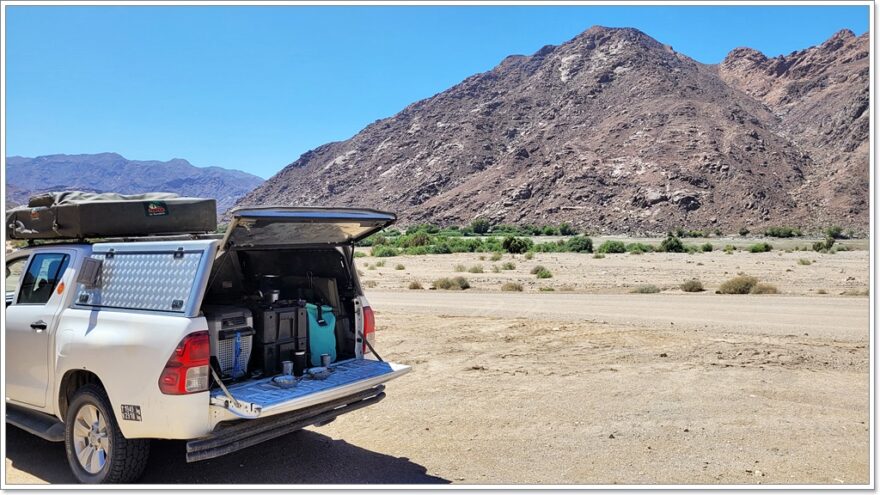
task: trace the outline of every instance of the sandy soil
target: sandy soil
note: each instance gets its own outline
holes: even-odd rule
[[[404,289],[413,281],[419,281],[427,290],[433,281],[441,277],[464,276],[470,283],[473,291],[499,291],[502,282],[520,282],[526,291],[554,290],[593,293],[625,293],[642,284],[653,284],[665,291],[680,292],[679,285],[689,279],[698,278],[709,292],[714,292],[721,283],[743,272],[773,285],[783,294],[814,295],[825,291],[829,295],[864,292],[870,285],[867,251],[852,251],[829,254],[797,251],[789,252],[780,251],[756,254],[738,251],[729,255],[716,251],[698,254],[650,253],[641,255],[609,254],[599,260],[588,254],[564,253],[537,253],[530,261],[523,255],[505,254],[500,260],[492,261],[490,254],[473,253],[427,256],[401,256],[385,258],[364,257],[357,260],[362,283],[368,288],[389,290]],[[553,278],[539,280],[529,272],[538,265],[548,268]],[[503,270],[503,265],[510,262],[516,266],[511,270]],[[475,267],[483,273],[468,273]],[[492,267],[501,270],[496,274]]]
[[[388,385],[388,398],[375,406],[342,417],[330,425],[301,432],[215,460],[186,465],[183,442],[157,441],[144,483],[332,483],[831,484],[869,483],[869,297],[838,295],[868,287],[868,252],[856,251],[828,255],[796,253],[611,256],[596,260],[587,255],[538,255],[531,261],[516,257],[517,270],[491,273],[492,262],[473,255],[386,258],[386,266],[366,269],[376,258],[358,259],[366,281],[377,281],[367,294],[377,311],[379,352],[387,359],[412,365],[413,372]],[[7,481],[13,483],[72,482],[62,449],[10,427],[7,439]],[[783,295],[733,296],[713,294],[714,287],[741,270],[778,286]],[[414,278],[428,285],[435,277],[456,275],[455,264],[483,264],[483,274],[465,273],[475,289],[456,292],[402,289]],[[710,290],[699,294],[681,293],[676,284],[697,275]],[[662,294],[628,294],[630,286],[651,282],[665,289]],[[552,271],[555,277],[538,281],[528,270],[538,262]],[[520,280],[527,289],[520,294],[499,291],[504,280]],[[804,257],[817,261],[808,266],[797,264]],[[549,294],[537,290],[549,285],[558,289]],[[558,290],[569,284],[575,291]]]

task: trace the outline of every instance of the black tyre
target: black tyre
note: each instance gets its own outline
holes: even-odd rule
[[[121,434],[110,404],[103,389],[96,385],[90,384],[82,387],[74,394],[67,411],[65,419],[65,444],[67,457],[71,469],[79,482],[92,484],[105,483],[129,483],[139,478],[146,467],[150,444],[149,440],[143,439],[128,440]]]

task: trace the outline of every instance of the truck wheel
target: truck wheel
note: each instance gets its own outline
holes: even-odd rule
[[[79,482],[92,484],[103,483],[129,483],[139,478],[145,469],[149,452],[149,440],[145,439],[128,440],[122,435],[112,412],[112,407],[102,388],[89,383],[76,391],[67,411],[65,421],[65,444],[68,461],[74,474]]]

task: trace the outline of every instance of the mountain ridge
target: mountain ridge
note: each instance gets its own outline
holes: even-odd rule
[[[736,229],[744,225],[797,224],[810,227],[831,222],[867,230],[867,128],[857,127],[850,136],[824,143],[808,131],[811,122],[850,122],[843,115],[833,120],[840,107],[860,109],[861,94],[867,94],[867,58],[858,54],[867,50],[867,37],[838,33],[823,44],[791,54],[785,65],[754,50],[734,49],[721,64],[704,65],[633,28],[593,27],[559,46],[547,45],[529,56],[508,56],[488,71],[471,76],[434,96],[412,103],[393,116],[373,122],[348,140],[328,143],[307,152],[236,203],[240,206],[263,204],[379,207],[399,212],[402,223],[463,224],[481,215],[497,223],[546,223],[567,221],[581,228],[606,232],[662,232],[677,226]],[[786,77],[787,98],[765,99],[760,88],[784,86],[769,77]],[[835,63],[853,73],[853,77],[829,86]],[[837,145],[853,148],[838,161]],[[752,64],[732,63],[750,58]]]
[[[132,194],[150,191],[174,192],[185,196],[208,197],[217,199],[218,214],[225,211],[240,197],[262,183],[262,179],[246,172],[218,167],[196,167],[185,159],[175,158],[167,161],[149,160],[129,160],[117,153],[107,152],[94,154],[54,154],[30,158],[17,156],[7,157],[7,206],[25,204],[30,195],[41,192],[63,190],[83,190],[93,192],[116,192],[124,194]]]

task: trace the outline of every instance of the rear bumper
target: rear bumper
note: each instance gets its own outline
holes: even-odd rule
[[[379,385],[375,387],[324,403],[286,413],[255,419],[220,423],[209,435],[187,442],[186,462],[194,462],[213,458],[224,455],[276,438],[312,425],[329,421],[341,415],[376,403],[385,398],[384,385]]]

